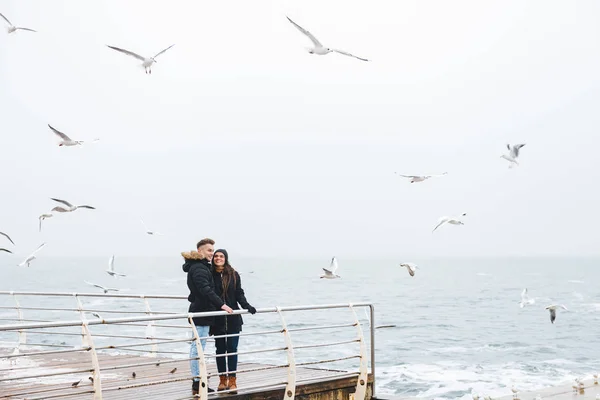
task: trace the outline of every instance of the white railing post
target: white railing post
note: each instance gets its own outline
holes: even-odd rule
[[[360,348],[360,352],[359,375],[357,381],[356,390],[354,394],[354,400],[364,400],[366,395],[368,378],[368,366],[366,346],[361,326],[357,315],[354,309],[352,304],[349,304],[349,307],[353,315],[355,321],[355,325],[357,329]]]
[[[201,342],[196,326],[193,321],[191,315],[188,319],[193,331],[194,340],[196,347],[198,356],[199,370],[199,398],[202,400],[206,400],[208,395],[208,387],[207,372],[206,363],[202,346]]]
[[[287,359],[288,363],[287,376],[287,382],[284,396],[284,400],[294,400],[295,395],[296,383],[296,369],[294,351],[289,331],[288,330],[287,325],[280,307],[275,307],[280,317],[282,326],[282,333],[284,334],[284,338],[286,346]]]
[[[80,314],[80,316],[82,323],[82,346],[85,348],[91,347],[88,339],[89,335],[84,326],[84,325],[87,326],[87,321],[83,307],[82,303],[77,293],[72,293],[75,298],[77,302],[77,310]]]
[[[20,323],[23,323],[23,314],[18,300],[16,295],[12,291],[11,294],[16,304],[16,309]],[[21,344],[22,345],[26,344],[26,340],[27,336],[26,331],[21,329],[20,331],[19,329],[19,339],[17,347],[17,350]]]
[[[374,308],[373,304],[369,304],[370,318],[370,357],[371,361],[370,366],[371,366],[372,384],[371,397],[376,397],[376,374],[375,370],[376,366],[375,357],[375,335]]]
[[[153,321],[149,321],[146,327],[146,337],[150,340],[152,344],[150,354],[149,352],[149,357],[157,357],[157,346],[155,342],[155,329]],[[145,307],[145,311],[146,315],[151,316],[151,310],[149,302],[146,297],[142,295],[141,297],[144,301]]]
[[[86,337],[86,340],[89,345],[92,360],[93,370],[93,376],[92,374],[93,381],[94,395],[93,400],[102,400],[102,396],[101,379],[99,362],[97,354],[87,322],[88,321],[82,321],[82,329]]]

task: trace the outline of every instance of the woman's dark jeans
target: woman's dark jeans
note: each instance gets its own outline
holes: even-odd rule
[[[216,354],[237,353],[237,349],[239,340],[239,335],[234,337],[218,338],[215,339],[216,350]],[[220,374],[226,373],[226,371],[237,371],[237,365],[238,355],[231,355],[226,357],[217,357],[216,361],[218,370]],[[236,377],[236,372],[227,374],[230,376]]]

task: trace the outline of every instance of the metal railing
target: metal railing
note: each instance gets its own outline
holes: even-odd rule
[[[253,347],[246,344],[235,355],[263,356],[262,362],[248,365],[238,364],[237,371],[226,371],[244,376],[261,371],[261,376],[270,376],[252,385],[239,384],[237,390],[244,393],[269,390],[284,389],[284,400],[294,400],[296,386],[320,381],[345,378],[356,378],[355,400],[365,400],[369,371],[373,381],[371,395],[375,396],[375,345],[374,306],[369,303],[316,305],[266,308],[256,310],[262,319],[276,317],[278,322],[250,324],[263,330],[216,336],[200,337],[190,318],[229,315],[223,311],[203,313],[175,313],[188,297],[81,293],[0,292],[0,299],[10,296],[14,305],[0,305],[0,342],[4,342],[7,335],[17,335],[11,349],[4,354],[0,351],[0,394],[11,390],[11,398],[43,399],[66,398],[87,393],[99,400],[105,394],[161,385],[171,388],[174,383],[196,379],[200,380],[198,398],[206,399],[216,395],[208,392],[208,379],[220,376],[217,371],[211,372],[210,363],[233,354],[206,354],[201,342],[234,336],[254,338]],[[82,299],[95,299],[103,300],[142,300],[144,308],[140,310],[122,305],[118,308],[92,304],[84,307]],[[369,347],[363,335],[361,321],[355,308],[369,308]],[[180,301],[159,312],[150,308],[150,300]],[[200,375],[193,377],[188,366],[181,368],[181,361],[199,362]],[[321,337],[306,341],[311,333],[314,337],[318,331],[326,333],[331,340],[323,341]],[[324,325],[314,324],[318,311],[326,312]],[[59,320],[65,314],[79,313],[79,320]],[[60,298],[63,303],[55,308],[47,303],[49,298]],[[298,314],[309,311],[310,323],[303,323]],[[74,298],[77,307],[67,307],[64,298]],[[48,385],[26,384],[46,378]],[[195,346],[198,356],[190,357],[189,346]],[[31,305],[26,305],[22,299],[38,299]],[[335,321],[334,312],[343,313],[339,322]],[[283,342],[275,342],[273,336],[283,336]],[[236,310],[234,314],[247,314],[247,310]],[[288,323],[289,315],[296,317],[293,323]],[[283,363],[275,358],[284,354]],[[328,364],[328,369],[313,367]],[[327,349],[327,357],[323,357],[322,349]],[[39,305],[39,299],[44,299],[45,304]],[[266,346],[256,346],[262,341]]]

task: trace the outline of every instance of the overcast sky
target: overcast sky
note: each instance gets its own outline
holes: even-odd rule
[[[3,172],[0,230],[10,234],[18,246],[10,247],[19,261],[45,240],[44,255],[172,255],[192,248],[198,239],[209,236],[238,256],[382,257],[536,255],[598,255],[600,158],[598,154],[600,115],[600,3],[596,1],[333,1],[162,1],[0,0],[0,11],[15,24],[36,29],[39,33],[0,34],[0,167]],[[314,56],[304,50],[312,43],[286,20],[286,14],[315,35],[322,43],[373,60],[367,63],[337,54]],[[37,229],[37,216],[55,206],[50,197],[96,206],[98,210],[80,210],[46,220],[41,235]],[[107,43],[149,56],[174,43],[147,76],[134,59],[105,47]],[[82,141],[100,137],[98,144],[61,148],[47,123]],[[508,143],[526,143],[520,154],[521,167],[510,169],[501,157]],[[467,212],[464,226],[445,226],[431,234],[440,216]],[[413,185],[393,174],[434,174],[448,171],[446,176]],[[162,238],[145,235],[140,216],[150,228],[165,233]]]

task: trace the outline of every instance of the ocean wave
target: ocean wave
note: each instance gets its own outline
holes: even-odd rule
[[[580,305],[590,308],[590,310],[595,311],[600,311],[600,303],[584,303]]]
[[[514,342],[495,343],[491,343],[473,347],[461,346],[447,346],[427,349],[426,353],[439,353],[443,354],[450,353],[466,353],[489,352],[507,352],[520,351],[537,352],[549,350],[550,346],[542,344],[534,346],[526,343],[513,341]],[[461,339],[457,342],[463,342]]]
[[[513,384],[521,391],[534,391],[572,381],[576,377],[591,377],[591,373],[576,374],[570,370],[575,366],[567,360],[551,360],[532,364],[522,363],[482,364],[471,365],[452,362],[438,362],[430,364],[407,364],[378,369],[377,378],[377,393],[388,395],[417,397],[428,399],[471,399],[471,392],[498,397],[511,395],[510,388]]]

